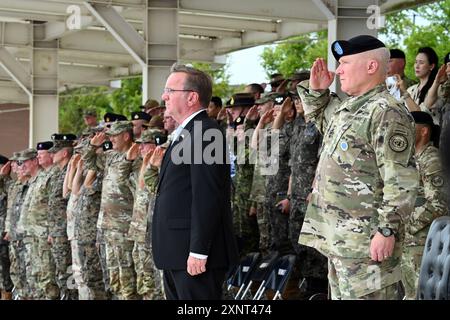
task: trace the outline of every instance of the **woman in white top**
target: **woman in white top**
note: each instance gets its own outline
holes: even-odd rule
[[[418,50],[414,66],[416,76],[419,80],[418,84],[413,85],[406,89],[404,82],[400,79],[397,84],[400,90],[403,100],[410,111],[420,111],[431,112],[424,104],[425,98],[435,79],[438,69],[438,57],[435,51],[429,47],[423,47]]]

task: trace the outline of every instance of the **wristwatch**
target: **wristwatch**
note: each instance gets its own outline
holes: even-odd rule
[[[385,237],[389,237],[393,235],[394,235],[394,231],[390,228],[385,227],[381,228],[379,226],[378,231],[379,232]]]

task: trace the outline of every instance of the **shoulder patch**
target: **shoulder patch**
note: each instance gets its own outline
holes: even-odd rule
[[[392,135],[389,140],[389,148],[395,152],[401,152],[405,151],[408,147],[409,146],[407,138],[405,135],[396,133],[397,134]]]
[[[431,182],[434,187],[442,187],[444,184],[444,180],[441,175],[437,175],[432,178]]]

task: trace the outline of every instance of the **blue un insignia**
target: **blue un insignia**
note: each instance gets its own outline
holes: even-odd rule
[[[348,149],[348,145],[346,141],[344,141],[340,143],[340,146],[343,151],[347,151]]]

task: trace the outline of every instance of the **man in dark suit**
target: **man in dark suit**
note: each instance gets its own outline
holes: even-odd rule
[[[166,83],[162,97],[166,104],[167,112],[180,126],[174,131],[172,144],[168,148],[162,162],[152,225],[152,241],[153,255],[156,267],[164,271],[164,283],[167,299],[221,299],[222,287],[226,271],[238,262],[238,253],[232,226],[232,218],[230,206],[230,169],[225,138],[216,121],[209,118],[205,109],[208,105],[212,94],[212,81],[208,75],[194,68],[178,65],[174,65]]]

